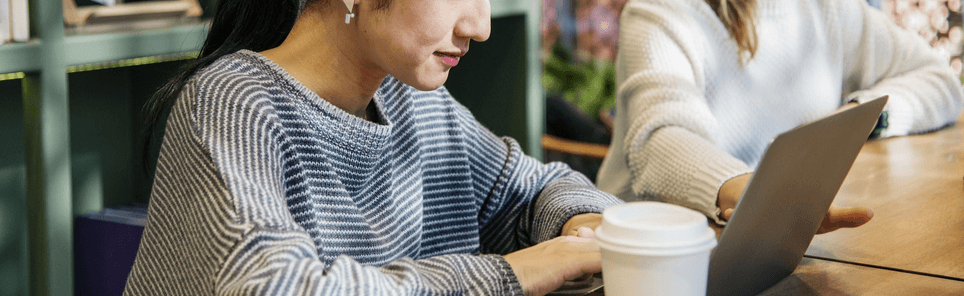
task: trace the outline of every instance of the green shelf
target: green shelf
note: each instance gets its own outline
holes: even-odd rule
[[[64,39],[66,64],[70,66],[103,63],[153,56],[171,56],[194,52],[200,49],[202,45],[209,26],[205,21],[198,23],[174,26],[167,28],[128,32],[115,32],[69,36]],[[25,43],[14,43],[0,45],[0,74],[19,72],[31,72],[40,71],[42,64],[40,49],[42,45],[40,39]]]
[[[67,36],[65,40],[67,64],[71,66],[109,62],[153,56],[167,56],[183,54],[197,51],[201,48],[209,27],[207,23],[186,24],[168,28],[143,31]]]
[[[40,54],[41,42],[36,39],[26,43],[13,43],[0,45],[0,74],[19,72],[27,72],[38,71],[40,68]]]

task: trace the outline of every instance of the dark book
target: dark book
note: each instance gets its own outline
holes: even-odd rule
[[[146,206],[132,206],[109,209],[77,217],[74,226],[74,259],[75,295],[122,295],[128,275],[132,268],[146,220]]]

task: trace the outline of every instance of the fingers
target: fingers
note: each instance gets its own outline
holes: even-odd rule
[[[593,239],[584,237],[572,236],[566,236],[564,237],[556,238],[568,243],[560,247],[568,250],[563,250],[564,253],[587,254],[594,258],[599,257],[600,248],[597,244],[593,242]]]
[[[561,238],[562,240],[570,242],[590,242],[593,240],[590,238],[583,237],[577,236],[565,236]]]
[[[726,209],[723,213],[722,216],[724,220],[729,220],[731,217],[733,213],[733,209],[731,207],[730,209]]]
[[[752,173],[748,173],[734,177],[724,182],[720,188],[717,197],[717,206],[721,209],[731,209],[735,207],[749,182],[752,176]]]
[[[858,227],[870,221],[875,213],[867,207],[839,207],[831,205],[820,226],[816,234],[831,232],[841,228],[851,228]],[[723,220],[728,220],[732,217],[733,209],[727,209],[722,214]]]
[[[577,231],[576,236],[579,237],[587,238],[592,239],[596,236],[594,230],[588,227],[580,227]]]
[[[542,295],[538,291],[548,292],[557,288],[567,280],[581,279],[586,274],[593,274],[601,271],[601,254],[598,246],[589,238],[574,236],[562,236],[504,256],[517,275],[524,274],[520,278],[520,282],[523,286],[523,290],[528,292],[535,291],[535,295]]]
[[[570,280],[601,271],[601,257],[599,248],[590,238],[575,236],[565,236],[552,239],[527,248],[510,253],[503,256],[516,275],[526,295],[543,295],[554,290],[563,284],[563,280]]]
[[[565,279],[570,280],[583,274],[589,274],[596,273],[601,271],[601,255],[599,246],[593,242],[591,238],[580,237],[576,236],[567,236],[558,238],[567,243],[559,251],[553,253],[562,254],[568,254],[562,256],[573,260],[569,262],[578,270],[578,273],[571,273]]]
[[[591,239],[595,237],[595,233],[593,229],[589,227],[583,226],[577,228],[571,229],[564,235],[569,236],[573,236],[580,237],[589,238]]]
[[[584,227],[591,229],[593,229],[601,224],[602,215],[598,213],[587,213],[574,216],[564,224],[563,229],[561,235],[580,236],[580,229]]]
[[[819,234],[830,232],[842,228],[851,228],[860,226],[870,221],[875,213],[872,210],[866,207],[838,207],[832,205],[821,223],[820,227],[817,232]]]

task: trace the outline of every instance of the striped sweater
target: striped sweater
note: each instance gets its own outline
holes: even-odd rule
[[[442,88],[424,93],[388,77],[373,98],[382,122],[375,123],[350,115],[317,96],[268,59],[255,52],[243,50],[220,59],[196,74],[183,90],[168,119],[151,198],[147,225],[124,295],[251,295],[521,295],[521,286],[502,255],[558,236],[564,223],[575,214],[600,211],[621,201],[596,189],[588,179],[559,163],[543,164],[525,155],[513,139],[494,137]]]

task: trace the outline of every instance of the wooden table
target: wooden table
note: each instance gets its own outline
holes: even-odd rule
[[[834,204],[842,206],[869,206],[875,211],[875,217],[866,225],[853,229],[844,229],[816,236],[801,263],[792,274],[759,295],[964,295],[964,127],[964,116],[955,125],[930,134],[893,138],[869,142],[864,146],[836,198]],[[597,291],[586,296],[603,296],[605,291]]]
[[[964,282],[878,268],[862,266],[805,257],[797,268],[794,273],[760,294],[762,296],[787,295],[964,295]]]
[[[895,138],[868,142],[863,148],[835,200],[835,205],[863,205],[873,209],[876,215],[869,223],[859,228],[839,230],[831,233],[816,236],[806,254],[812,258],[823,258],[951,279],[964,280],[964,130],[961,121],[954,126],[929,134]]]
[[[759,296],[800,295],[964,295],[964,282],[960,281],[877,268],[804,257],[797,269],[792,274],[775,285],[759,294]],[[581,296],[605,296],[604,288],[585,294]],[[581,295],[575,293],[558,293],[551,296],[566,296]]]

